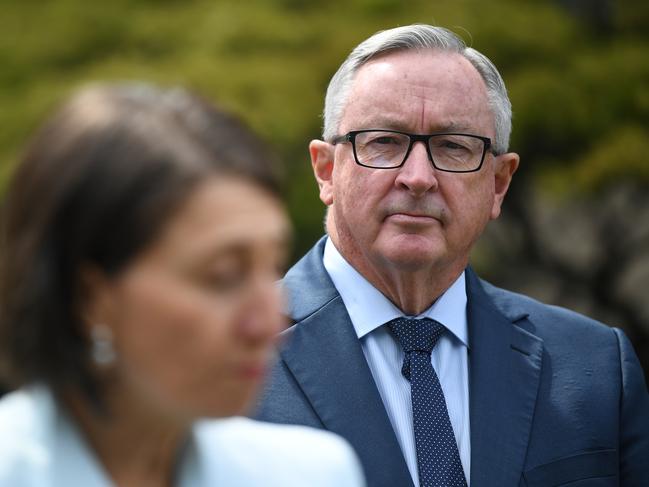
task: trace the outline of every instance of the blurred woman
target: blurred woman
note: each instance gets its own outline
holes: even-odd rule
[[[89,87],[72,98],[37,134],[11,181],[3,208],[0,280],[0,340],[5,376],[19,389],[0,400],[0,485],[23,486],[183,485],[268,486],[360,485],[360,469],[348,446],[334,436],[297,427],[267,425],[242,418],[214,420],[200,419],[244,414],[261,383],[274,337],[281,328],[280,297],[275,283],[286,258],[289,227],[265,148],[237,121],[183,90],[159,90],[143,84]]]

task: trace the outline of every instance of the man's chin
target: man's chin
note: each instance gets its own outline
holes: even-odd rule
[[[387,247],[381,254],[382,258],[389,265],[407,272],[411,272],[423,269],[435,264],[439,260],[443,259],[444,253],[440,243],[430,239],[418,236],[409,235],[405,238],[398,238]]]

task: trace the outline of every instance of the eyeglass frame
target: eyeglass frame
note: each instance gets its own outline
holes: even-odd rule
[[[332,139],[331,144],[335,145],[348,142],[351,143],[355,162],[360,166],[373,169],[380,169],[385,170],[402,168],[410,154],[415,143],[420,141],[424,143],[429,160],[435,169],[445,172],[456,173],[469,173],[479,171],[482,167],[487,151],[496,156],[499,155],[491,149],[492,143],[491,138],[472,134],[453,132],[440,132],[429,134],[413,134],[400,131],[384,129],[365,129],[350,131],[343,135],[338,136]],[[437,166],[431,154],[429,142],[430,138],[442,135],[452,135],[467,136],[481,140],[483,143],[483,150],[479,165],[475,169],[467,170],[454,170],[444,169]],[[360,162],[357,155],[355,139],[357,135],[365,132],[384,132],[404,135],[409,137],[410,142],[407,150],[401,163],[397,166],[383,167],[370,166]]]

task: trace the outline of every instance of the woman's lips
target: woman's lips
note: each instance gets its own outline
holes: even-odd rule
[[[238,375],[245,379],[252,380],[261,380],[265,377],[267,369],[266,362],[262,363],[258,363],[248,363],[240,365],[237,369]]]

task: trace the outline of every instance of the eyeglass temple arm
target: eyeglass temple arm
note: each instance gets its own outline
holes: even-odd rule
[[[334,145],[341,143],[350,142],[351,140],[351,134],[347,133],[347,134],[337,136],[332,139],[330,143]]]

